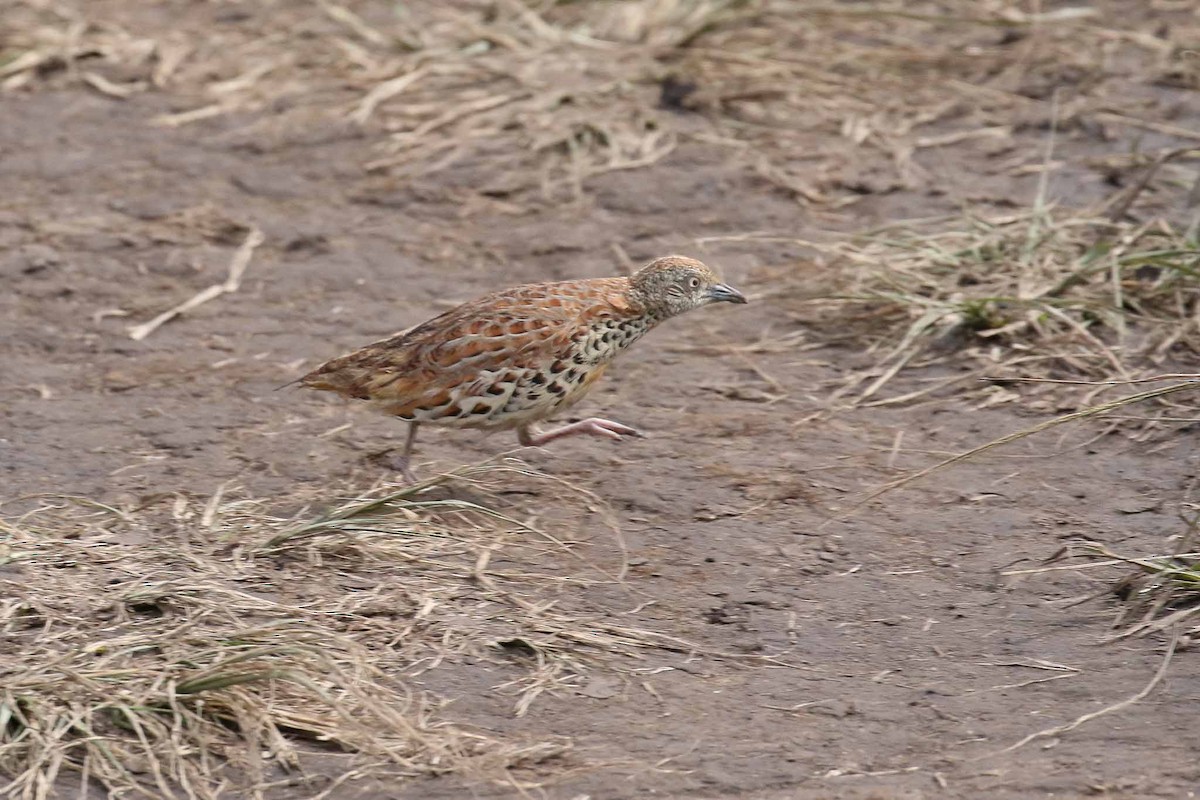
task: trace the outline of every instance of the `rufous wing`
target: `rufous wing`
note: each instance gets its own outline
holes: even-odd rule
[[[519,287],[463,304],[407,332],[371,344],[321,365],[300,380],[306,386],[373,402],[388,413],[411,419],[416,411],[436,409],[462,397],[480,395],[488,390],[487,380],[516,381],[528,374],[549,369],[554,362],[568,356],[582,329],[594,323],[596,317],[629,312],[623,306],[628,279],[616,278]]]

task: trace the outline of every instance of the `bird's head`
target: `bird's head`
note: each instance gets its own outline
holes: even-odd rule
[[[681,256],[666,256],[652,261],[633,275],[631,279],[631,289],[641,303],[650,311],[664,318],[677,315],[714,302],[729,302],[743,304],[748,302],[742,293],[721,281],[711,269],[697,260]]]

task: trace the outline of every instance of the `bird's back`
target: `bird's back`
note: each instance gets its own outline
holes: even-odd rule
[[[622,277],[527,285],[497,292],[459,306],[411,330],[374,343],[325,363],[300,379],[303,385],[369,401],[386,413],[412,420],[470,427],[511,427],[542,418],[578,399],[617,353],[642,335],[654,323],[629,297],[629,279]]]

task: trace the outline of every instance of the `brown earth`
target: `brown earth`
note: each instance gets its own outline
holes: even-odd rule
[[[676,251],[700,257],[753,297],[751,306],[710,309],[668,324],[621,359],[579,414],[601,411],[650,435],[624,445],[576,440],[521,457],[596,494],[616,513],[632,565],[627,584],[570,588],[561,599],[576,611],[697,642],[705,656],[653,651],[538,698],[521,718],[500,685],[525,673],[517,657],[450,660],[414,679],[415,686],[453,701],[442,716],[507,738],[569,738],[570,754],[524,773],[544,798],[1191,797],[1200,782],[1200,734],[1194,720],[1200,661],[1181,651],[1163,684],[1144,701],[1066,734],[998,753],[1028,735],[1131,696],[1147,683],[1162,659],[1161,641],[1099,642],[1113,619],[1113,603],[1055,604],[1105,586],[1077,571],[1011,576],[1002,571],[1038,565],[1070,539],[1092,539],[1141,553],[1163,550],[1198,470],[1191,432],[1185,428],[1147,444],[1082,428],[1061,439],[1030,440],[879,499],[847,519],[828,521],[865,492],[905,470],[1042,419],[1012,406],[979,411],[952,397],[894,408],[840,409],[826,398],[852,372],[873,364],[857,342],[806,328],[803,299],[823,286],[822,264],[799,241],[898,219],[955,213],[963,204],[1026,207],[1039,176],[994,170],[983,145],[918,151],[916,185],[858,186],[859,199],[831,218],[757,175],[728,147],[704,139],[705,117],[689,111],[658,112],[687,137],[655,164],[588,177],[583,195],[566,203],[541,198],[535,188],[481,194],[487,170],[469,158],[427,178],[393,178],[364,170],[378,134],[314,111],[304,126],[262,136],[274,109],[235,111],[179,127],[151,124],[155,116],[189,107],[166,90],[115,98],[65,79],[0,96],[0,347],[4,367],[0,468],[4,497],[56,491],[122,502],[175,490],[204,498],[229,481],[250,496],[281,501],[342,481],[366,486],[384,474],[366,455],[398,441],[402,426],[324,396],[274,389],[316,362],[420,321],[456,301],[517,282],[614,274],[633,262]],[[1113,191],[1087,157],[1127,151],[1139,136],[1126,127],[1100,135],[1084,119],[1059,141],[1051,196],[1081,206]],[[132,342],[125,330],[220,280],[248,224],[265,233],[241,287]],[[517,789],[450,776],[344,784],[334,797],[516,797]],[[420,445],[419,462],[431,472],[515,447],[507,437],[431,432]],[[1196,129],[1195,91],[1130,82],[1119,88],[1173,108],[1171,124]],[[603,525],[578,520],[586,559],[612,567],[622,556]],[[188,24],[235,9],[242,16],[212,25],[264,25],[251,3],[191,5]],[[904,371],[887,390],[897,394],[950,374],[946,364]],[[1009,150],[1039,164],[1046,130],[1032,124]],[[339,761],[313,758],[313,782],[280,796],[310,796]],[[519,502],[553,518],[558,497],[548,489]],[[363,578],[403,582],[404,566],[377,565]],[[1164,187],[1151,202],[1178,203],[1185,189]],[[123,24],[157,12],[129,7]],[[1149,133],[1158,147],[1179,141]]]

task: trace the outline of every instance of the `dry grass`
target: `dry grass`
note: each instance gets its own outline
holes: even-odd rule
[[[1154,555],[1137,555],[1120,552],[1105,544],[1091,541],[1074,542],[1065,547],[1047,562],[1051,566],[1019,571],[1032,574],[1046,569],[1083,571],[1106,587],[1096,594],[1069,602],[1073,604],[1101,597],[1116,598],[1119,604],[1112,631],[1104,640],[1111,641],[1150,636],[1165,633],[1177,636],[1180,646],[1187,647],[1200,636],[1200,552],[1195,551],[1199,519],[1195,514],[1195,503],[1185,503],[1189,511],[1181,516],[1183,534],[1168,537],[1170,552]],[[1118,577],[1100,577],[1099,571]]]
[[[1103,641],[1110,642],[1138,637],[1165,636],[1167,643],[1159,667],[1144,687],[1132,696],[1077,717],[1070,722],[1033,732],[1011,745],[986,757],[1010,752],[1042,739],[1056,739],[1097,718],[1122,711],[1143,700],[1155,690],[1168,673],[1173,657],[1178,651],[1190,648],[1200,633],[1200,552],[1190,551],[1196,542],[1197,528],[1200,518],[1195,515],[1195,503],[1186,503],[1190,513],[1181,516],[1186,529],[1182,536],[1173,536],[1175,549],[1168,555],[1136,556],[1119,553],[1099,542],[1085,541],[1071,543],[1040,567],[1006,571],[1005,575],[1016,576],[1067,570],[1085,574],[1106,586],[1101,591],[1066,603],[1072,605],[1102,597],[1119,599],[1120,605],[1112,625],[1113,631]],[[1096,576],[1102,570],[1120,572],[1116,581]]]
[[[1197,79],[1188,48],[1196,29],[1184,16],[1166,38],[1130,28],[1118,10],[1070,9],[1041,13],[1027,3],[990,0],[855,5],[771,0],[677,0],[406,3],[320,0],[241,9],[235,25],[202,6],[182,9],[166,23],[111,0],[9,0],[4,22],[11,31],[0,54],[0,88],[14,92],[70,82],[119,99],[143,92],[171,92],[178,108],[156,121],[171,126],[273,109],[233,136],[259,147],[278,145],[314,116],[334,116],[372,133],[379,145],[365,165],[390,175],[427,176],[470,164],[484,179],[470,189],[491,198],[512,198],[532,188],[546,200],[581,198],[589,178],[604,172],[649,166],[688,141],[720,146],[767,186],[825,214],[847,207],[883,185],[918,186],[925,175],[914,155],[981,141],[1012,145],[1015,119],[1029,121],[1044,112],[1045,86],[1063,84],[1080,90],[1064,104],[1064,124],[1105,108],[1106,124],[1127,129],[1158,124],[1086,94],[1119,60],[1155,80],[1184,86]]]
[[[833,279],[804,318],[818,327],[831,299],[840,334],[848,314],[878,363],[836,390],[834,399],[853,404],[901,403],[966,387],[984,407],[1028,396],[1002,379],[1021,376],[1085,379],[1134,377],[1194,358],[1198,345],[1194,297],[1196,210],[1161,206],[1195,184],[1196,132],[1146,115],[1129,87],[1200,87],[1194,52],[1200,25],[1187,8],[1175,8],[1169,30],[1131,24],[1120,3],[1043,11],[1040,4],[999,0],[853,4],[759,0],[671,0],[407,3],[300,1],[239,10],[233,24],[200,3],[165,22],[113,1],[9,0],[0,60],[0,87],[13,93],[69,83],[119,98],[142,92],[168,92],[176,108],[154,122],[179,127],[230,114],[244,123],[221,138],[265,151],[301,141],[316,116],[370,137],[362,162],[381,192],[427,177],[471,208],[516,209],[530,205],[585,200],[591,179],[606,172],[649,167],[689,143],[721,149],[765,190],[791,196],[819,224],[854,229],[853,207],[868,197],[926,185],[928,156],[1005,175],[1041,175],[1042,190],[1026,212],[998,214],[987,202],[966,203],[970,213],[812,244]],[[1047,206],[1045,184],[1062,164],[1055,139],[1098,128],[1108,138],[1152,135],[1184,145],[1086,158],[1088,166],[1128,185],[1095,210],[1058,209]],[[905,369],[944,361],[948,350],[963,351],[974,372],[917,389],[884,390]],[[763,231],[711,238],[754,242]]]
[[[1,606],[0,772],[10,777],[10,796],[39,799],[76,780],[151,796],[216,797],[225,784],[247,793],[279,780],[296,780],[314,796],[331,787],[305,784],[295,769],[305,751],[354,754],[345,776],[459,773],[481,780],[511,780],[511,771],[567,752],[569,741],[509,741],[453,722],[443,699],[412,690],[411,678],[448,660],[477,659],[504,664],[510,679],[497,688],[522,715],[541,693],[567,690],[592,669],[621,667],[648,648],[688,651],[690,644],[648,631],[622,627],[571,602],[570,589],[586,583],[619,583],[612,570],[587,564],[567,543],[514,516],[520,509],[502,507],[486,485],[547,481],[514,462],[459,471],[453,491],[429,485],[401,489],[382,484],[323,513],[278,514],[269,504],[228,489],[209,499],[164,493],[135,508],[113,508],[78,498],[50,496],[10,501],[0,508],[0,575],[6,598]],[[572,567],[546,572],[557,561]]]
[[[469,203],[519,206],[586,200],[591,180],[607,172],[648,167],[692,144],[720,150],[763,191],[783,193],[816,225],[858,228],[851,214],[865,198],[923,185],[922,153],[965,153],[1017,175],[1050,169],[1049,131],[1098,123],[1124,136],[1138,130],[1195,144],[1196,132],[1143,114],[1133,100],[1097,90],[1115,67],[1157,85],[1200,86],[1192,50],[1200,29],[1184,7],[1166,35],[1132,26],[1118,5],[1038,12],[1041,4],[992,0],[854,3],[712,0],[373,2],[186,3],[158,16],[120,0],[0,0],[0,92],[79,86],[118,101],[152,91],[171,100],[154,124],[180,128],[223,117],[220,141],[263,152],[295,144],[333,118],[347,135],[366,134],[363,164],[382,188],[430,177]],[[63,496],[11,501],[0,507],[0,578],[11,590],[0,606],[0,766],[15,797],[45,798],[65,776],[150,796],[214,797],[227,782],[245,792],[287,776],[304,749],[353,754],[358,774],[466,773],[493,778],[564,752],[568,742],[510,742],[453,722],[453,706],[412,690],[410,678],[449,659],[493,659],[508,665],[512,680],[501,688],[520,715],[539,697],[653,648],[691,651],[691,644],[620,626],[572,601],[571,589],[590,582],[621,587],[621,565],[587,565],[573,545],[487,490],[486,483],[548,480],[510,464],[458,476],[453,493],[376,486],[325,512],[292,512],[229,489],[213,499],[168,491],[134,508],[110,508]],[[877,362],[837,390],[846,404],[902,403],[966,387],[983,407],[1016,399],[1016,377],[1131,378],[1193,360],[1199,349],[1196,234],[1190,211],[1146,209],[1145,197],[1187,192],[1195,152],[1174,148],[1125,156],[1104,168],[1149,175],[1105,206],[1087,211],[1048,208],[1042,193],[1026,212],[998,215],[995,208],[811,245],[836,279],[832,296],[805,307],[814,326],[830,308]],[[1164,600],[1153,619],[1190,596],[1196,566],[1185,556],[1138,561]],[[965,363],[971,368],[924,387],[891,391],[893,379],[910,367]],[[740,238],[794,237],[795,231],[749,231]],[[1191,406],[1160,409],[1160,416],[1197,417]],[[337,785],[305,788],[336,795]]]
[[[908,402],[945,389],[966,390],[981,408],[1021,398],[1016,379],[1032,378],[1079,383],[1132,380],[1194,364],[1200,350],[1200,254],[1192,231],[1181,231],[1161,217],[1137,225],[1044,208],[1026,213],[985,219],[967,217],[951,227],[933,231],[901,227],[823,247],[843,285],[839,294],[820,303],[837,306],[839,325],[856,320],[876,355],[877,367],[859,374],[839,391],[850,403],[872,405]],[[889,396],[880,390],[904,367],[950,362],[971,369],[931,387]],[[1110,385],[1091,385],[1077,401],[1085,406]],[[1191,406],[1186,409],[1163,407],[1162,416],[1197,416]],[[1044,393],[1063,388],[1044,382],[1035,387]]]
[[[1164,555],[1139,556],[1117,553],[1103,545],[1093,543],[1081,544],[1071,548],[1070,554],[1091,563],[1104,559],[1113,564],[1134,567],[1135,571],[1126,575],[1115,584],[1112,591],[1124,604],[1114,623],[1115,632],[1107,638],[1111,640],[1145,636],[1164,631],[1178,630],[1183,644],[1190,644],[1200,633],[1200,552],[1180,552]],[[1189,530],[1194,530],[1195,520],[1189,520]]]

